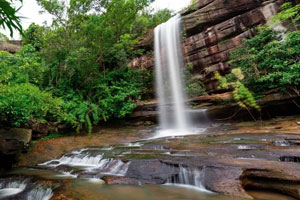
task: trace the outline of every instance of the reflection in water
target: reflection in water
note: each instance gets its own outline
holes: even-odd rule
[[[79,180],[75,180],[73,184],[69,187],[66,192],[68,196],[79,199],[84,200],[247,200],[242,198],[220,195],[213,193],[202,192],[194,187],[188,187],[185,185],[147,185],[141,186],[119,185],[104,185],[94,184],[88,181]],[[252,191],[251,194],[258,200],[294,200],[293,198],[285,196],[278,194],[263,192]]]
[[[76,197],[80,199],[87,200],[136,200],[174,200],[178,199],[210,200],[215,200],[219,199],[226,200],[242,200],[244,199],[230,197],[202,192],[196,189],[179,186],[171,185],[164,185],[160,186],[156,185],[135,186],[113,185],[102,185],[100,188],[99,185],[95,185],[84,181],[76,181],[72,186],[68,188],[68,194],[74,198]]]

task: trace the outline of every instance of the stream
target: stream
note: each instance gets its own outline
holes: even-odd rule
[[[187,150],[174,150],[160,144],[174,140],[184,140],[184,137],[168,137],[137,141],[131,143],[121,144],[116,146],[92,147],[77,148],[63,155],[57,159],[48,161],[32,167],[15,169],[9,172],[0,179],[0,199],[48,200],[66,196],[71,199],[90,200],[138,200],[142,199],[149,200],[157,200],[161,199],[168,200],[180,199],[207,200],[213,200],[217,199],[228,200],[242,200],[246,198],[241,198],[221,195],[210,191],[204,187],[203,180],[204,173],[202,169],[198,167],[181,164],[172,164],[154,160],[158,158],[163,160],[184,158],[192,153]],[[249,191],[250,194],[260,200],[267,199],[279,200],[286,199],[294,199],[282,195],[265,192],[253,191]],[[245,149],[246,147],[240,145],[239,149]]]

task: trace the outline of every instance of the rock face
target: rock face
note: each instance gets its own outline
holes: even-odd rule
[[[232,93],[228,92],[227,93],[217,94],[206,96],[197,97],[188,101],[189,105],[198,105],[192,108],[197,109],[202,109],[203,113],[199,112],[192,112],[191,114],[194,119],[194,123],[199,122],[203,124],[209,119],[208,122],[212,122],[229,121],[233,120],[238,121],[249,120],[253,120],[252,116],[249,114],[248,110],[242,108],[235,103],[231,103],[226,105],[216,105],[220,102],[232,99]],[[299,115],[299,109],[297,105],[300,103],[300,99],[297,95],[291,96],[278,93],[268,94],[263,98],[257,101],[261,108],[260,112],[255,111],[251,111],[253,116],[257,119],[262,119],[267,120],[273,117],[278,116],[284,116]],[[157,102],[153,102],[148,104],[142,105],[138,105],[134,111],[129,117],[129,119],[138,119],[142,121],[156,121],[158,113],[157,106]]]
[[[182,12],[183,21],[187,37],[183,43],[185,54],[185,61],[193,65],[193,69],[194,77],[203,81],[205,85],[207,92],[212,93],[218,92],[216,81],[211,79],[214,73],[218,71],[223,75],[230,72],[230,67],[228,63],[230,52],[236,47],[242,44],[243,40],[253,37],[256,33],[255,27],[264,24],[272,18],[279,10],[283,0],[202,0],[198,0],[196,4],[190,8]],[[141,68],[152,69],[154,65],[153,57],[147,55],[133,60],[129,65],[134,68]],[[148,33],[137,48],[142,48],[149,49],[153,42],[149,42],[153,37]]]
[[[9,130],[1,130],[0,133],[0,156],[1,160],[0,165],[0,169],[3,168],[10,168],[17,160],[18,156],[21,152],[26,151],[28,147],[32,137],[32,131],[29,129],[13,128]]]
[[[22,45],[22,41],[12,40],[8,41],[0,41],[0,51],[6,51],[10,53],[15,53],[19,50],[20,50]]]

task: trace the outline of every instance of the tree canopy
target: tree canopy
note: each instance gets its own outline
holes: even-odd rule
[[[9,29],[11,38],[13,35],[13,33],[14,29],[18,30],[21,34],[22,32],[22,26],[20,21],[21,17],[17,15],[17,13],[21,7],[17,8],[16,8],[12,5],[17,2],[23,3],[23,0],[1,0],[0,3],[0,26],[4,29]]]
[[[52,14],[54,22],[49,26],[43,26],[32,24],[24,32],[22,50],[13,56],[7,53],[0,54],[0,64],[1,68],[0,73],[0,109],[2,113],[0,119],[1,125],[22,127],[35,123],[43,123],[47,122],[63,124],[78,131],[85,127],[91,132],[92,125],[97,125],[99,121],[107,121],[111,119],[121,118],[132,112],[137,102],[147,90],[152,90],[152,72],[142,70],[130,69],[127,65],[132,58],[147,52],[135,49],[138,39],[148,30],[169,19],[173,14],[168,10],[164,10],[154,13],[148,7],[153,0],[73,0],[69,1],[55,0],[36,0],[45,12]]]

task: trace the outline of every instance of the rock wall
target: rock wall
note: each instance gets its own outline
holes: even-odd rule
[[[22,45],[22,41],[18,40],[10,40],[8,41],[0,41],[0,51],[6,51],[11,53],[15,53],[19,50],[21,49]]]
[[[193,64],[193,68],[194,78],[201,79],[205,85],[206,89],[208,93],[218,93],[217,84],[216,80],[212,79],[214,72],[218,71],[223,75],[230,72],[230,65],[227,63],[229,59],[230,53],[234,48],[242,44],[243,40],[253,37],[256,33],[255,27],[266,23],[279,11],[280,7],[284,0],[198,0],[198,2],[190,8],[182,12],[183,21],[186,32],[186,38],[183,42],[186,62]],[[144,55],[131,61],[130,66],[134,68],[140,68],[153,69],[154,65],[154,60],[152,55]],[[153,31],[150,31],[144,38],[140,40],[141,44],[137,48],[151,49],[153,42]]]

